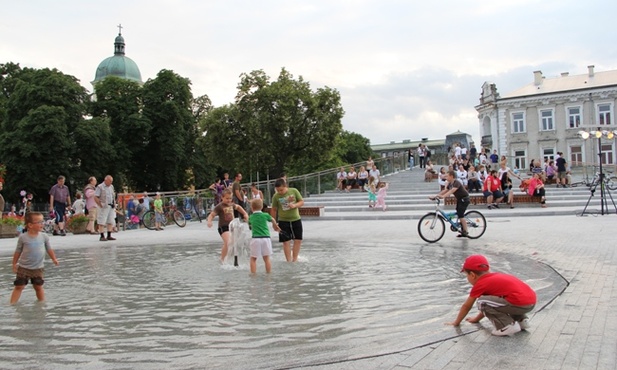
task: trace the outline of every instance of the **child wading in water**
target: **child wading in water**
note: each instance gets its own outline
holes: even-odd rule
[[[257,265],[256,267],[258,257],[263,257],[264,262],[267,274],[271,272],[271,264],[270,257],[272,254],[272,246],[270,232],[268,226],[268,222],[271,222],[275,231],[280,231],[280,229],[275,221],[269,213],[262,212],[263,204],[263,200],[258,198],[251,201],[251,207],[252,213],[249,218],[249,225],[251,226],[252,234],[252,238],[250,244],[251,255],[250,262],[250,269],[251,273],[256,273]]]
[[[384,182],[380,182],[378,186],[379,189],[377,193],[377,202],[375,206],[377,208],[382,208],[383,211],[385,211],[387,207],[385,203],[385,199],[387,194],[388,184]]]
[[[221,204],[220,202],[209,215],[207,221],[207,225],[210,229],[212,226],[212,222],[215,216],[218,216],[218,231],[223,241],[220,260],[223,263],[228,251],[228,247],[230,236],[229,225],[234,218],[234,210],[235,210],[241,213],[246,221],[248,221],[248,215],[242,207],[233,203],[232,196],[232,190],[228,188],[223,191]]]
[[[377,200],[376,193],[377,193],[376,186],[376,182],[374,177],[370,175],[369,180],[367,188],[368,186],[368,202],[369,208],[373,208],[375,205]]]
[[[38,301],[45,301],[45,296],[43,287],[44,281],[44,261],[46,252],[52,260],[55,265],[59,264],[54,252],[50,245],[48,235],[40,232],[43,228],[44,222],[43,215],[38,212],[27,212],[25,218],[26,225],[28,231],[19,236],[12,263],[13,270],[16,274],[16,279],[14,282],[14,288],[10,300],[10,304],[17,303],[23,290],[30,280],[32,284]]]

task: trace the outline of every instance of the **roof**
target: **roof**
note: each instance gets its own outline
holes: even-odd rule
[[[133,81],[142,83],[141,74],[137,65],[133,60],[128,57],[120,55],[114,55],[114,56],[107,58],[101,62],[97,68],[93,83],[99,82],[108,76],[114,76]]]
[[[438,139],[434,140],[419,140],[413,141],[409,140],[405,140],[401,142],[392,142],[384,144],[379,144],[371,145],[371,149],[374,151],[382,151],[400,149],[404,149],[417,148],[420,143],[424,144],[429,147],[440,147],[445,145],[445,139]]]
[[[507,94],[499,100],[522,97],[535,96],[554,93],[573,91],[612,86],[617,86],[617,70],[611,70],[613,71],[596,72],[591,76],[588,74],[575,75],[571,76],[567,75],[563,75],[558,77],[548,78],[541,77],[541,82],[538,86],[533,82]]]

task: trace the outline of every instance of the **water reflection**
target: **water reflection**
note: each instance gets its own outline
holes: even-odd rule
[[[26,288],[17,306],[0,305],[1,332],[0,367],[99,368],[224,368],[272,368],[314,363],[398,351],[455,334],[452,328],[443,326],[457,311],[469,287],[458,271],[467,251],[458,247],[333,242],[316,244],[303,243],[302,261],[295,264],[285,263],[278,246],[273,261],[273,274],[266,275],[261,264],[256,275],[250,277],[246,260],[240,268],[218,265],[219,244],[162,246],[86,248],[56,251],[63,264],[58,268],[47,266],[47,304],[36,303],[31,287]],[[526,268],[524,273],[542,296],[550,297],[562,287],[550,269],[540,264],[502,256],[501,270]],[[5,277],[10,276],[10,256],[2,256],[0,270]],[[8,293],[1,298],[8,301]]]

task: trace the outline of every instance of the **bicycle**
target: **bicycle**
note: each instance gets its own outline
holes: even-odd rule
[[[571,187],[576,187],[580,185],[584,185],[590,188],[595,188],[600,182],[600,177],[599,166],[593,166],[595,172],[593,177],[591,181],[587,175],[581,181],[571,184]],[[613,175],[613,172],[608,170],[604,170],[604,185],[610,190],[617,190],[617,176]]]
[[[160,226],[166,226],[170,221],[168,220],[173,220],[176,225],[182,228],[182,227],[186,226],[186,219],[183,213],[177,210],[173,197],[169,203],[169,206],[165,207],[168,210],[164,211],[164,216]],[[156,213],[152,210],[148,210],[144,215],[142,219],[143,224],[147,229],[151,230],[155,230],[156,226]]]
[[[429,243],[433,243],[438,241],[444,236],[446,228],[445,222],[450,223],[450,231],[462,233],[461,223],[456,218],[456,212],[447,213],[439,206],[441,202],[441,198],[435,197],[436,208],[434,212],[430,212],[423,216],[419,221],[417,229],[420,236],[423,240]],[[486,229],[486,220],[482,213],[476,210],[466,211],[464,216],[467,223],[467,228],[468,238],[472,239],[476,239],[482,236]]]

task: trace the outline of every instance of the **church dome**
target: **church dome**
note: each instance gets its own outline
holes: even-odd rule
[[[137,82],[141,84],[143,83],[140,71],[136,63],[130,58],[125,55],[125,42],[120,32],[114,41],[114,55],[103,60],[97,68],[94,81],[92,83],[94,86],[108,76],[114,76]]]

